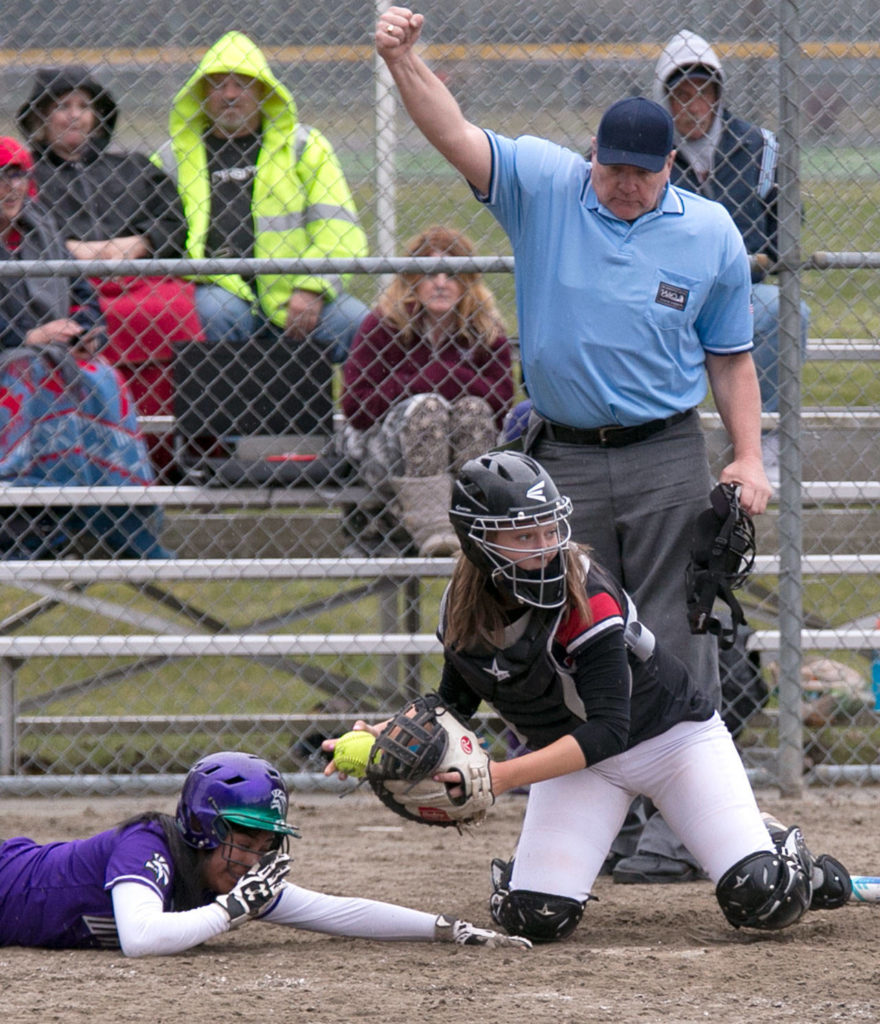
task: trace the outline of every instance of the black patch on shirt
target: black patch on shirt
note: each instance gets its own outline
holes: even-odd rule
[[[253,186],[262,139],[259,134],[226,139],[209,134],[205,138],[211,193],[210,221],[205,250],[206,258],[253,257],[255,237],[252,203]]]
[[[685,310],[689,295],[689,290],[661,281],[655,299],[656,303],[681,311]]]

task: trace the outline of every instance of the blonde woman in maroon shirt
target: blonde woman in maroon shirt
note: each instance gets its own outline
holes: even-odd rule
[[[447,519],[452,476],[466,460],[494,446],[514,389],[510,346],[492,293],[478,273],[400,274],[396,275],[360,327],[343,370],[342,408],[347,422],[344,433],[346,454],[385,510],[390,508],[422,556],[449,555],[458,551],[458,543]],[[470,257],[475,252],[467,236],[448,226],[431,226],[409,241],[405,255],[423,257]]]

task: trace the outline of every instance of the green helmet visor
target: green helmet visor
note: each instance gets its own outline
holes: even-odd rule
[[[228,826],[238,826],[249,829],[274,833],[299,838],[300,833],[297,827],[288,823],[274,809],[260,810],[246,808],[238,809],[225,809],[218,817]]]

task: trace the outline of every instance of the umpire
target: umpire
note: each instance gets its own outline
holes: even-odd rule
[[[693,520],[707,504],[712,483],[697,408],[707,394],[707,380],[733,447],[733,459],[720,473],[720,481],[741,484],[741,506],[753,516],[765,510],[771,491],[761,460],[759,388],[753,358],[750,268],[741,236],[722,205],[669,185],[674,156],[672,119],[661,106],[640,96],[621,100],[605,110],[589,158],[531,135],[510,139],[467,121],[452,94],[414,51],[425,17],[395,6],[379,17],[375,39],[412,119],[427,139],[466,179],[509,236],[515,256],[517,305],[523,374],[534,406],[524,443],[574,503],[573,537],[593,547],[599,560],[632,595],[646,624],[688,667],[717,707],[721,705],[716,637],[690,635],[686,611],[685,578]],[[621,882],[676,882],[699,878],[699,866],[656,815],[647,825],[636,854],[618,863],[614,877]],[[616,845],[618,855],[631,852],[633,845]]]

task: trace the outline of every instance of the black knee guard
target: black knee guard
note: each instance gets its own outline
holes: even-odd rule
[[[524,936],[536,943],[554,942],[566,938],[573,932],[580,920],[586,903],[567,897],[524,890],[516,890],[509,892],[500,889],[495,891],[490,899],[490,909],[493,920],[510,934]]]
[[[748,927],[770,930],[782,929],[796,922],[809,908],[811,896],[811,884],[802,864],[794,857],[784,852],[759,851],[744,858],[728,870],[720,880],[716,888],[716,897],[727,920],[735,927]]]
[[[827,854],[822,854],[814,859],[812,896],[810,904],[810,910],[833,909],[841,907],[849,901],[852,893],[852,883],[849,873],[839,861]]]

